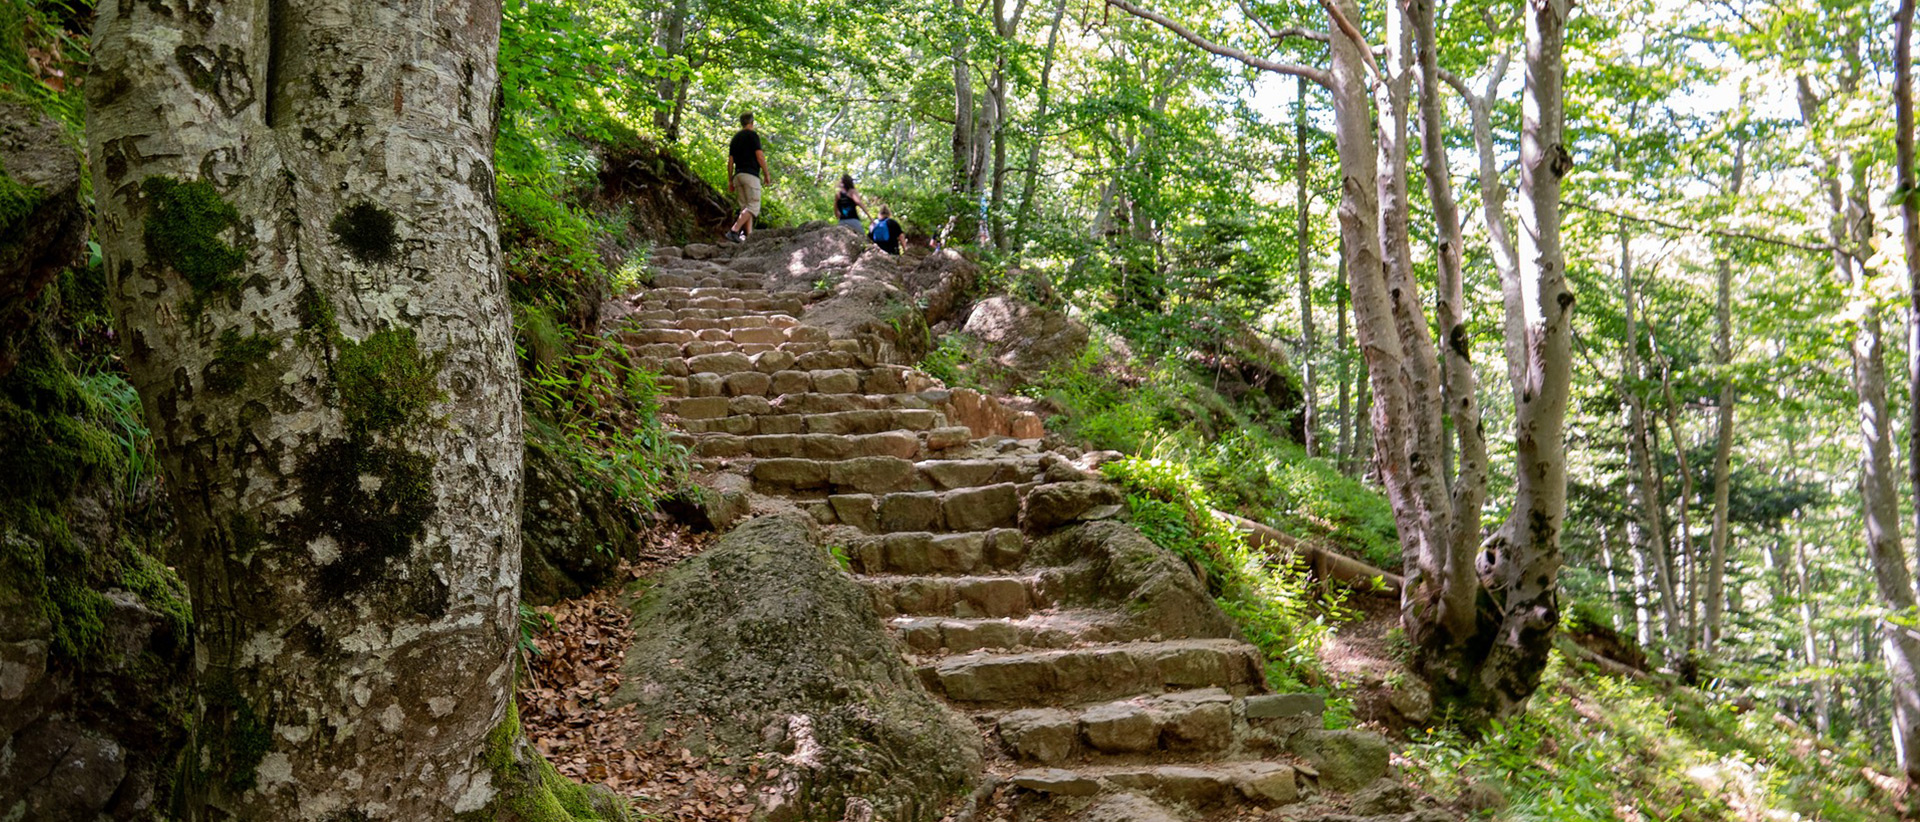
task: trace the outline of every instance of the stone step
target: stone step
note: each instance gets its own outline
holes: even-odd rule
[[[994,618],[896,617],[889,623],[905,645],[918,656],[928,659],[983,650],[1002,651],[1060,649],[1082,644],[1126,642],[1144,639],[1122,614],[1095,610],[1056,609],[1016,619]]]
[[[961,533],[903,532],[883,535],[861,534],[845,541],[844,547],[854,572],[868,574],[973,574],[989,570],[1010,570],[1020,567],[1026,556],[1026,538],[1018,529],[1001,528],[992,530]],[[860,504],[859,498],[869,495],[834,495],[828,502],[836,504]]]
[[[768,492],[826,490],[833,521],[873,534],[891,534],[903,532],[979,532],[1020,527],[1022,487],[1016,482],[944,491],[927,490],[905,491],[920,479],[915,463],[903,461],[904,465],[839,467],[845,463],[827,463],[825,479],[817,477],[822,469],[791,464],[762,468],[774,460],[764,460],[752,466],[755,488]]]
[[[1300,801],[1303,778],[1294,766],[1278,762],[1247,760],[1196,764],[1119,765],[1073,769],[1038,768],[1015,772],[1007,780],[1014,789],[1048,798],[1070,798],[1144,796],[1155,802],[1202,814],[1239,806],[1275,807]],[[1123,817],[1100,818],[1161,819],[1167,816],[1130,814]]]
[[[802,356],[829,352],[829,344],[812,342],[740,343],[724,340],[713,341],[698,340],[684,343],[651,343],[629,344],[628,351],[652,370],[670,374],[687,367],[685,360],[711,354],[738,353],[751,358],[772,352],[779,352],[791,356],[795,363]],[[622,340],[630,339],[631,334],[622,334]],[[668,360],[680,360],[680,364],[671,364]],[[856,351],[855,363],[860,361]],[[775,329],[758,329],[765,332]]]
[[[659,290],[641,292],[640,300],[636,305],[650,309],[710,309],[732,311],[775,312],[798,316],[804,311],[806,301],[803,297],[795,295],[737,297],[704,296],[700,297],[661,295]]]
[[[775,434],[744,436],[720,433],[671,435],[674,441],[688,448],[694,457],[751,458],[793,458],[830,461],[875,456],[887,456],[912,460],[920,456],[927,446],[921,433],[906,431],[887,431],[879,433],[854,435],[830,434]]]
[[[899,616],[947,616],[961,618],[1018,618],[1052,606],[1055,596],[1048,577],[1040,575],[1012,576],[980,576],[856,575],[854,579],[867,590],[879,615],[884,619]]]
[[[826,329],[798,324],[782,328],[771,326],[765,318],[757,317],[724,320],[675,320],[676,327],[683,323],[699,326],[716,325],[728,327],[697,327],[633,328],[616,332],[616,338],[626,345],[637,347],[633,353],[642,356],[677,356],[681,355],[652,350],[662,345],[681,346],[697,343],[732,343],[738,345],[762,345],[777,346],[787,343],[803,343],[821,346],[794,351],[795,355],[816,350],[830,350],[831,337]],[[749,323],[756,321],[762,324],[754,327],[731,327],[738,323]],[[841,342],[857,345],[857,341],[845,340]]]
[[[858,366],[859,357],[847,361],[844,351],[797,355],[775,350],[748,355],[740,352],[724,352],[690,358],[642,358],[639,365],[664,376],[658,383],[668,396],[700,397],[752,393],[770,397],[809,393],[838,394],[893,394],[926,391],[939,385],[931,377],[904,367],[882,364]],[[759,373],[770,378],[766,381],[743,379],[729,384],[728,378],[742,373]],[[856,366],[840,366],[841,362],[854,362]]]
[[[630,298],[645,302],[658,302],[677,299],[765,299],[775,295],[756,284],[748,288],[731,288],[724,285],[686,288],[657,286],[638,291]]]
[[[985,651],[950,657],[917,668],[926,686],[950,700],[967,704],[1007,707],[1081,703],[1163,692],[1169,688],[1221,688],[1238,695],[1265,690],[1258,649],[1232,639],[1179,639],[1008,654]]]
[[[809,393],[871,395],[914,392],[926,388],[932,379],[915,372],[904,374],[890,367],[801,369],[795,365],[784,369],[694,373],[688,376],[675,376],[663,368],[657,382],[666,397],[760,396],[770,398]],[[760,354],[761,365],[771,367],[776,362],[767,362],[766,354]],[[730,357],[743,356],[737,353],[711,355]],[[762,433],[786,433],[771,431]]]
[[[790,315],[773,312],[726,312],[707,309],[650,309],[629,314],[617,330],[624,332],[668,331],[675,330],[696,332],[705,330],[788,329],[800,326],[800,321]]]
[[[1206,688],[1065,708],[1035,708],[1015,710],[989,717],[1005,752],[1016,760],[1050,765],[1147,754],[1176,753],[1214,757],[1255,755],[1262,756],[1286,749],[1297,732],[1320,727],[1326,698],[1318,694],[1265,694],[1237,697],[1220,688]]]

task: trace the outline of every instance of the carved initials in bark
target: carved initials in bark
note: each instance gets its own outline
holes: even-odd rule
[[[473,104],[493,99],[499,6],[484,0],[450,0],[431,7],[333,0],[302,3],[120,2],[100,6],[88,138],[95,179],[103,181],[100,236],[130,362],[178,508],[196,617],[201,701],[182,797],[189,819],[446,819],[489,806],[500,774],[480,754],[505,714],[519,571],[520,410],[492,207],[492,113]]]

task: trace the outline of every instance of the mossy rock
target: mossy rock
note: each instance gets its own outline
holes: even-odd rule
[[[971,787],[982,768],[981,740],[970,724],[929,695],[874,611],[866,593],[843,572],[817,538],[811,521],[797,515],[762,516],[734,529],[712,549],[672,570],[635,606],[635,643],[628,653],[615,705],[633,705],[650,726],[709,727],[708,756],[744,763],[758,754],[803,757],[807,762],[781,768],[782,776],[751,787],[770,788],[775,800],[762,793],[763,810],[794,820],[841,820],[852,798],[871,803],[876,821],[921,822],[940,818],[948,803]]]

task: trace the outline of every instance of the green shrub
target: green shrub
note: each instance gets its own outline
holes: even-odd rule
[[[1103,464],[1102,472],[1125,490],[1133,524],[1153,542],[1188,561],[1204,579],[1217,603],[1240,624],[1249,641],[1261,649],[1268,664],[1268,680],[1276,687],[1300,690],[1323,679],[1316,653],[1336,624],[1349,616],[1336,592],[1316,601],[1305,572],[1293,557],[1277,558],[1250,547],[1226,522],[1212,515],[1213,501],[1186,466],[1164,460],[1128,458]]]

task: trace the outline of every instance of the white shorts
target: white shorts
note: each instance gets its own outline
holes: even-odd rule
[[[760,177],[753,174],[739,173],[734,176],[733,185],[739,196],[741,210],[754,214],[756,217],[760,215],[762,207],[762,181]]]

